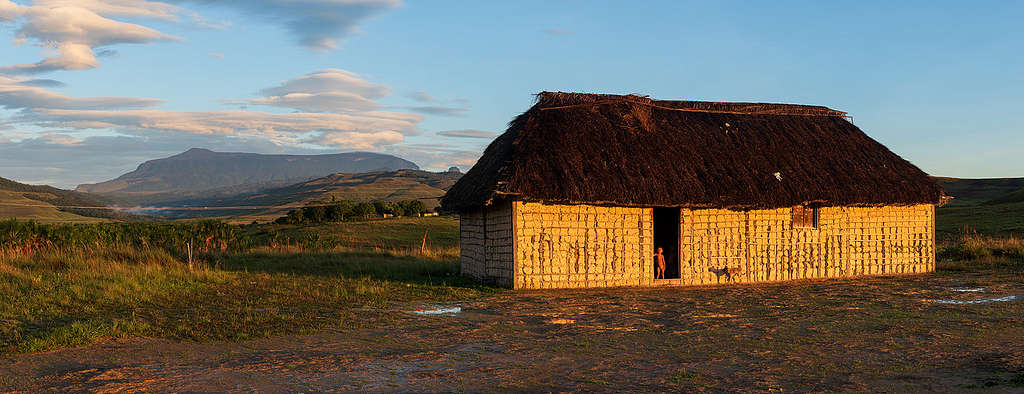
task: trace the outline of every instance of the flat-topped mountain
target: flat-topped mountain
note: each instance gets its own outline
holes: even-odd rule
[[[363,152],[315,155],[286,155],[216,152],[205,149],[193,148],[183,153],[166,158],[147,161],[136,169],[113,180],[94,184],[85,184],[78,186],[77,191],[100,195],[113,200],[134,204],[143,204],[187,198],[209,196],[208,190],[214,195],[229,195],[261,188],[286,185],[338,173],[359,173],[419,168],[415,163],[391,155]]]

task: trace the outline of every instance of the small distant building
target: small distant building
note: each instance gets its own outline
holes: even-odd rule
[[[943,190],[922,171],[886,148],[846,119],[846,113],[819,106],[775,104],[651,100],[647,97],[544,92],[538,95],[537,104],[511,122],[509,129],[491,143],[477,163],[443,196],[442,209],[460,214],[461,272],[481,281],[518,289],[742,283],[933,272],[935,268],[934,207],[944,201]],[[667,266],[666,279],[655,279],[655,248],[663,248]]]

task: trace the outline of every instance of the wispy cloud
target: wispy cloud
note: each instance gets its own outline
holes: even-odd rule
[[[54,88],[65,87],[68,85],[63,82],[51,79],[30,79],[18,82],[18,84],[26,86],[43,87]]]
[[[411,106],[407,107],[409,110],[420,113],[439,116],[461,117],[468,116],[468,108],[434,105],[430,106]]]
[[[271,23],[279,24],[295,37],[299,45],[316,50],[330,50],[339,48],[339,41],[359,31],[358,27],[361,22],[382,12],[402,6],[402,2],[397,0],[222,0],[184,0],[198,3],[219,5],[226,8],[232,8]]]
[[[373,98],[386,96],[391,90],[386,86],[365,81],[356,74],[344,70],[328,69],[287,80],[276,86],[261,90],[265,97],[235,101],[239,103],[282,107],[300,110],[294,113],[275,113],[245,110],[223,111],[174,111],[142,108],[158,105],[163,101],[157,99],[125,97],[76,97],[24,84],[24,78],[0,76],[0,108],[21,110],[6,123],[65,130],[63,142],[71,142],[71,133],[86,131],[114,132],[129,135],[171,134],[186,135],[211,135],[267,141],[278,146],[318,146],[326,148],[371,150],[403,142],[405,137],[418,134],[418,124],[424,119],[422,114],[382,111]]]
[[[569,30],[557,28],[549,28],[544,30],[544,32],[553,35],[569,35],[573,33]]]
[[[449,146],[445,144],[399,144],[385,147],[384,151],[412,161],[419,164],[422,168],[433,169],[446,169],[453,166],[459,167],[463,170],[467,170],[473,166],[480,156],[482,152],[478,150],[471,150]]]
[[[210,56],[217,59],[224,59],[225,57],[225,55],[221,53],[210,53]]]
[[[154,106],[160,104],[163,100],[148,98],[118,97],[88,97],[80,98],[61,93],[53,92],[34,85],[44,85],[61,84],[57,81],[47,80],[23,80],[15,78],[0,76],[0,107],[7,109],[43,108],[58,109],[101,109],[124,108],[140,108]]]
[[[338,133],[355,133],[372,134],[386,132],[402,135],[417,135],[417,123],[423,120],[421,116],[413,114],[369,112],[359,115],[315,113],[291,113],[283,114],[249,111],[208,111],[186,112],[159,110],[84,110],[36,109],[16,116],[16,120],[43,127],[82,130],[94,130],[111,129],[123,132],[143,134],[157,132],[167,132],[206,135],[215,134],[265,139],[281,145],[293,145],[323,141],[325,145],[343,148],[366,148],[363,139],[347,147],[342,139],[310,139],[311,135]]]
[[[417,90],[410,93],[406,96],[416,101],[427,103],[439,101],[428,93],[422,90]]]
[[[462,130],[449,130],[441,131],[437,132],[438,135],[450,137],[463,138],[470,138],[491,139],[497,136],[496,134],[487,131],[471,129],[464,129]]]

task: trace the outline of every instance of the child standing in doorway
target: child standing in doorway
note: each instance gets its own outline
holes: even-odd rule
[[[656,279],[665,279],[664,276],[666,268],[666,265],[663,253],[663,249],[661,247],[657,247],[657,252],[655,256],[656,264]]]

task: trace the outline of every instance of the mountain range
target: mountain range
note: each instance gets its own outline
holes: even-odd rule
[[[246,153],[215,152],[207,149],[194,148],[180,154],[143,163],[135,170],[112,180],[100,183],[79,185],[75,191],[93,194],[106,201],[121,205],[147,205],[189,199],[223,197],[293,184],[337,173],[360,173],[420,168],[414,163],[391,155],[363,152],[315,155],[277,155]]]

